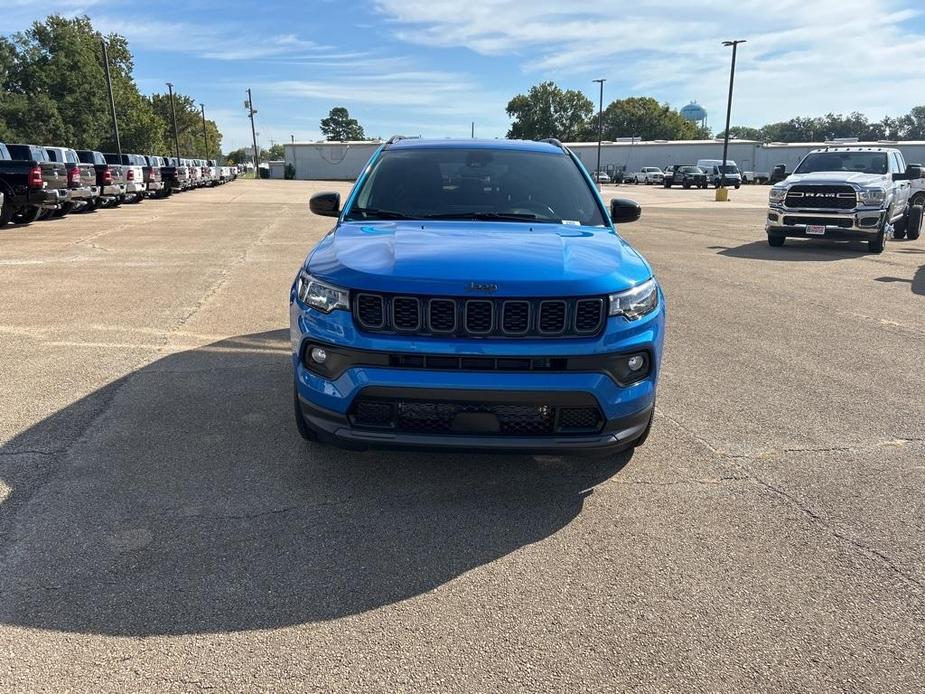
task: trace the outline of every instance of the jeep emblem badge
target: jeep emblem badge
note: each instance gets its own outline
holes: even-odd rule
[[[484,283],[472,281],[465,287],[469,291],[478,292],[493,293],[498,290],[498,285],[494,283]]]

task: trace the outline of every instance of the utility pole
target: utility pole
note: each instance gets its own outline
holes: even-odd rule
[[[474,139],[475,137],[474,131],[475,125],[474,120],[471,124],[471,138]]]
[[[251,89],[248,87],[247,92],[248,97],[245,106],[248,110],[249,117],[251,122],[252,133],[254,152],[254,158],[255,178],[258,178],[257,174],[259,165],[259,153],[257,147],[257,139],[254,121],[254,115],[258,112],[253,107]]]
[[[596,83],[599,83],[600,87],[599,108],[599,132],[597,152],[597,164],[594,178],[600,188],[601,157],[602,135],[602,120],[603,88],[606,78],[592,80]]]
[[[732,54],[725,129],[724,135],[723,156],[722,168],[720,172],[720,186],[716,192],[716,201],[724,201],[728,199],[728,194],[725,185],[730,123],[735,69],[737,50],[738,45],[747,41],[745,40],[734,40],[730,41],[723,41],[723,46],[728,47],[732,46]]]
[[[101,40],[103,59],[109,94],[115,139],[120,164],[122,160],[122,153],[115,105],[109,63],[107,46],[105,40]]]
[[[168,82],[165,84],[168,86],[173,125],[175,145],[176,163],[177,168],[181,165],[180,158],[180,153],[178,133],[177,123],[173,91],[173,84]]]
[[[205,158],[209,160],[209,150],[210,152],[208,134],[205,115],[204,110],[204,104],[200,103],[202,118],[205,152]]]

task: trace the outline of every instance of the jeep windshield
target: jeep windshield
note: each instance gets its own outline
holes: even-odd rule
[[[347,220],[441,219],[448,220],[504,221],[530,223],[577,224],[588,226],[605,226],[605,219],[590,185],[575,162],[566,153],[549,153],[505,148],[465,147],[411,147],[385,150],[375,163],[345,216]]]
[[[820,172],[849,172],[885,175],[888,170],[886,153],[869,151],[845,152],[828,151],[808,154],[793,173],[802,174]]]

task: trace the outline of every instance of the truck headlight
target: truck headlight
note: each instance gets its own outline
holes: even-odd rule
[[[629,290],[609,295],[609,316],[623,316],[629,320],[635,320],[655,310],[658,306],[659,301],[658,294],[658,283],[652,278]]]
[[[787,189],[782,187],[772,187],[769,192],[769,202],[774,203],[778,203],[783,202],[786,197],[787,193]]]
[[[349,298],[347,290],[331,285],[316,279],[310,275],[303,269],[299,275],[296,290],[299,300],[311,307],[319,310],[325,313],[329,313],[333,310],[338,309],[349,310]]]
[[[869,205],[879,205],[884,202],[886,195],[886,191],[881,188],[868,188],[860,190],[859,197],[862,202]]]

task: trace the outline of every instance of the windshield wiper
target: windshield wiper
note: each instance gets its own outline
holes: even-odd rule
[[[409,216],[396,211],[373,208],[354,207],[350,209],[349,218],[352,218],[355,213],[361,214],[368,218],[391,219],[410,219]]]
[[[562,221],[549,218],[541,218],[534,214],[528,213],[481,212],[457,212],[431,215],[427,215],[425,219],[463,220],[467,220],[471,219],[492,221],[492,220],[515,221],[533,221],[559,223]]]

